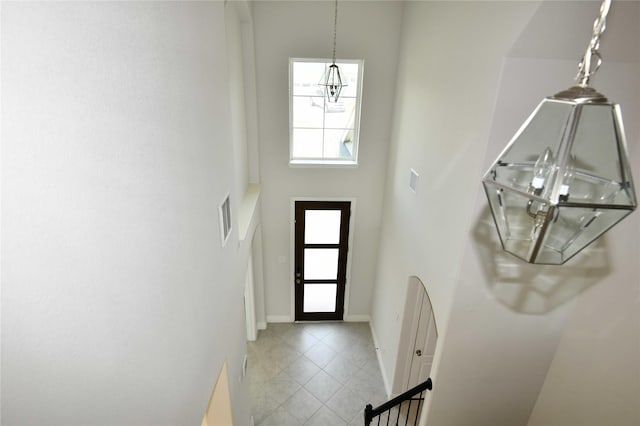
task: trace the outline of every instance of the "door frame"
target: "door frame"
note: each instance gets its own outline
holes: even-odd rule
[[[247,264],[245,280],[244,299],[245,315],[247,339],[249,341],[255,341],[257,338],[257,327],[255,303],[254,275],[252,254],[250,249]]]
[[[329,202],[333,201],[340,202],[351,202],[351,212],[349,220],[348,250],[346,263],[345,289],[343,313],[343,320],[347,319],[350,296],[350,286],[351,266],[353,242],[355,230],[354,225],[354,220],[356,213],[356,199],[349,197],[290,197],[290,259],[289,265],[290,293],[290,316],[291,322],[295,322],[295,227],[295,207],[296,201],[312,201]]]

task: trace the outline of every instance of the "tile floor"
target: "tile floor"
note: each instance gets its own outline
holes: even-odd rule
[[[387,399],[368,323],[327,322],[323,323],[279,323],[269,324],[266,330],[261,330],[255,342],[248,342],[248,373],[252,403],[252,413],[256,426],[342,426],[363,425],[363,412],[366,404],[371,403],[374,407],[386,401]]]

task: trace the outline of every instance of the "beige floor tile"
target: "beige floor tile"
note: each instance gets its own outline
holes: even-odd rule
[[[247,343],[249,385],[252,404],[252,413],[256,426],[335,426],[362,425],[364,408],[368,402],[376,406],[387,400],[368,323],[351,323],[329,322],[296,324],[286,323],[269,324],[266,330],[261,330],[256,341]]]
[[[341,384],[324,371],[320,371],[303,386],[317,398],[324,403],[332,397],[342,386]]]
[[[286,333],[283,338],[287,343],[297,350],[304,353],[319,342],[320,340],[311,334],[306,332],[302,329],[296,328],[291,331]]]
[[[361,369],[358,366],[349,360],[339,354],[323,369],[341,383],[344,384],[355,374]]]
[[[258,424],[268,417],[279,405],[277,401],[265,394],[259,394],[251,397],[251,413],[254,419],[255,424]]]
[[[304,424],[304,426],[347,426],[347,423],[335,413],[325,406],[321,407],[309,421]]]
[[[305,384],[314,376],[320,371],[320,367],[319,367],[305,356],[301,356],[288,366],[285,370],[289,375],[301,385]]]
[[[281,406],[289,412],[294,417],[302,422],[306,421],[314,415],[317,410],[324,405],[320,401],[304,389],[300,389],[286,401]]]
[[[305,356],[315,363],[317,365],[323,369],[331,360],[337,356],[337,352],[329,346],[321,342],[318,343],[305,352]]]
[[[322,342],[326,344],[335,350],[339,352],[344,350],[348,350],[349,347],[359,342],[359,339],[349,333],[333,332],[322,338]]]
[[[275,377],[266,383],[268,395],[280,404],[281,404],[285,401],[300,389],[300,385],[285,372],[281,372]]]
[[[308,323],[300,324],[306,332],[311,333],[315,338],[321,339],[331,332],[336,326],[342,323],[325,323],[319,322],[317,323]]]
[[[259,426],[301,426],[302,424],[298,419],[294,417],[289,413],[282,407],[279,407],[261,422],[256,425]]]
[[[367,402],[357,393],[353,392],[347,388],[342,388],[331,398],[326,402],[326,406],[336,413],[344,420],[347,422],[351,420],[358,413],[362,411],[363,412]]]

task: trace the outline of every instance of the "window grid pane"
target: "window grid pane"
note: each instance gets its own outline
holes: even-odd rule
[[[293,136],[293,156],[299,158],[322,158],[324,134],[323,129],[294,129]]]
[[[291,138],[291,159],[296,160],[355,160],[355,147],[357,143],[357,132],[359,109],[358,88],[361,63],[336,62],[340,69],[343,80],[347,85],[343,89],[338,102],[327,102],[323,87],[318,84],[324,80],[330,61],[316,62],[301,60],[292,60]]]
[[[293,128],[323,128],[325,119],[324,115],[322,102],[319,102],[316,97],[306,96],[293,96]]]

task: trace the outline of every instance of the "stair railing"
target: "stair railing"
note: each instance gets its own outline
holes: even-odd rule
[[[370,426],[377,416],[377,421],[376,425],[390,425],[388,426],[412,425],[417,426],[419,420],[421,405],[425,398],[425,394],[427,390],[432,390],[432,381],[430,377],[426,381],[420,384],[374,409],[370,403],[365,408],[364,414],[365,426]],[[412,402],[414,410],[412,412]]]

